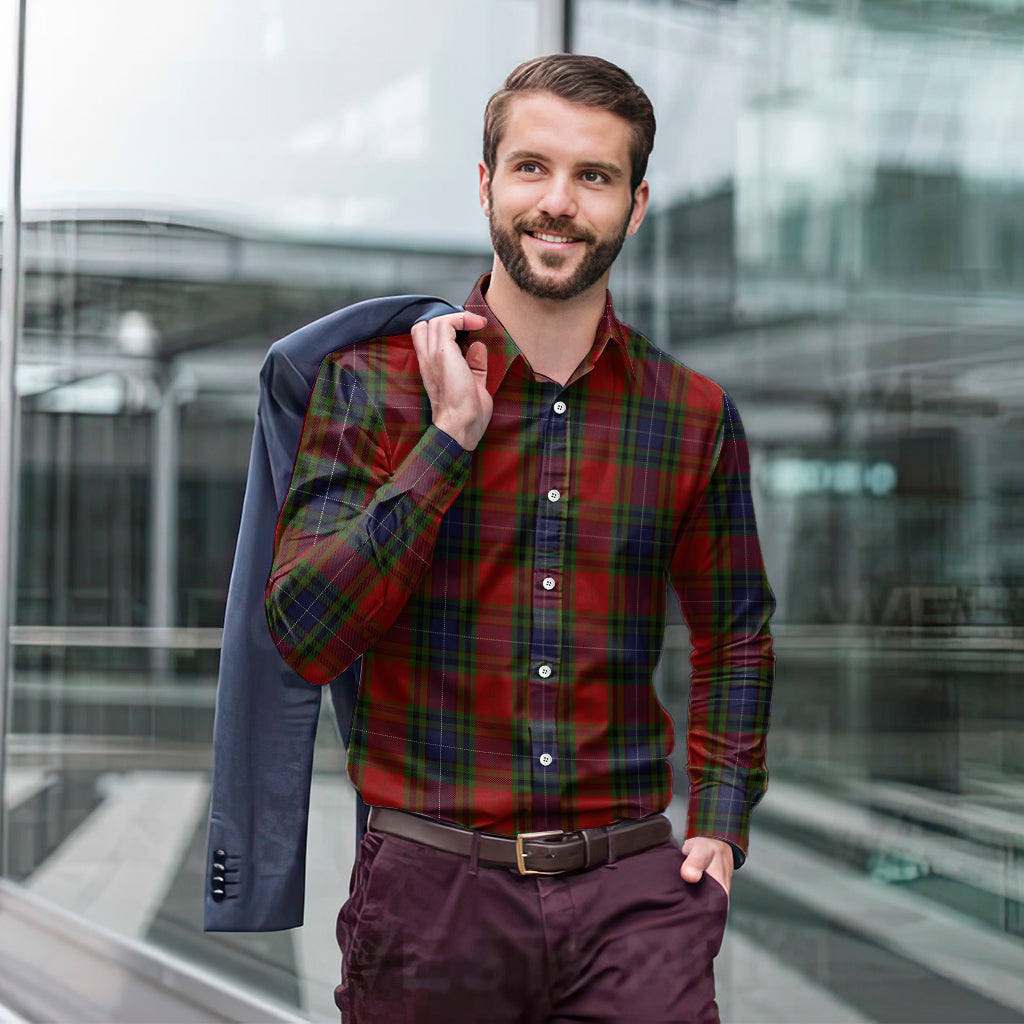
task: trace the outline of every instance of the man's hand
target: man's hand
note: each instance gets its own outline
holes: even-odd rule
[[[684,842],[681,848],[685,858],[680,870],[683,880],[692,883],[698,882],[706,870],[729,894],[734,867],[734,860],[732,847],[724,841],[706,837],[692,837]]]
[[[472,342],[464,358],[456,340],[458,330],[477,331],[486,325],[485,317],[469,312],[457,312],[418,322],[413,327],[411,333],[422,379],[431,403],[433,424],[451,436],[465,449],[471,451],[477,446],[490,420],[493,409],[492,400],[486,389],[487,369],[487,350],[482,342]]]

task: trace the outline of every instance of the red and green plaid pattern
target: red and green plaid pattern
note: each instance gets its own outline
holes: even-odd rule
[[[669,583],[678,595],[694,646],[689,729],[690,833],[720,837],[745,851],[750,811],[765,789],[764,743],[769,717],[774,662],[767,621],[775,605],[764,573],[749,488],[748,456],[736,408],[718,385],[684,367],[616,319],[609,298],[591,354],[565,387],[536,377],[482,298],[483,280],[465,306],[488,317],[489,326],[471,336],[487,343],[494,413],[480,446],[471,454],[434,426],[409,335],[360,342],[325,359],[311,398],[288,496],[280,514],[266,606],[271,630],[283,657],[310,682],[327,683],[361,655],[364,659],[348,754],[348,774],[365,799],[499,834],[596,826],[664,810],[672,794],[673,723],[656,698],[651,681],[662,647]]]

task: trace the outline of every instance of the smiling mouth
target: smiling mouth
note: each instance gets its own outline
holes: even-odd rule
[[[579,239],[563,235],[542,232],[528,231],[527,233],[533,237],[546,242],[563,244],[568,243],[573,243],[579,241]]]

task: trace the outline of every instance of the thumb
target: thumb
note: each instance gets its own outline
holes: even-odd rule
[[[478,341],[471,344],[465,357],[470,368],[475,374],[486,376],[488,359],[486,346],[482,343]]]
[[[684,844],[682,849],[684,860],[681,866],[681,874],[684,880],[691,882],[696,882],[700,880],[711,859],[708,855],[702,856],[702,851],[687,850],[687,844]]]

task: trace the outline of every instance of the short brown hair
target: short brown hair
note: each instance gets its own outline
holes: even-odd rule
[[[508,76],[503,87],[490,97],[484,114],[483,159],[489,174],[493,177],[497,150],[507,120],[509,103],[516,94],[547,91],[569,102],[606,109],[630,123],[631,190],[635,190],[644,178],[655,135],[656,123],[652,105],[646,94],[626,71],[601,57],[561,53],[534,58],[519,65]]]

